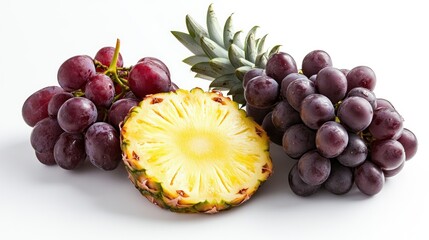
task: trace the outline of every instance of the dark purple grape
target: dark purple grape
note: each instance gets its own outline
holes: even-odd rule
[[[414,133],[408,129],[406,128],[404,128],[400,137],[398,140],[402,145],[404,147],[406,158],[406,160],[410,160],[416,154],[418,147],[418,141]]]
[[[300,112],[300,116],[302,120],[309,128],[313,129],[317,129],[323,124],[328,121],[331,121],[335,119],[335,111],[334,107],[332,103],[326,96],[319,94],[310,94],[302,101],[301,106]]]
[[[358,87],[351,89],[348,93],[346,97],[350,97],[354,96],[363,98],[369,102],[373,109],[374,111],[377,107],[377,99],[374,93],[370,90],[366,88],[361,87]]]
[[[330,174],[327,180],[323,184],[325,188],[326,189],[330,192],[337,195],[340,195],[348,193],[351,189],[354,183],[354,178],[352,169],[348,167],[342,165],[336,161],[332,161],[331,164],[331,169]]]
[[[307,79],[297,79],[290,83],[287,89],[286,94],[286,98],[289,103],[296,111],[300,110],[301,103],[303,99],[307,96],[311,94],[316,93],[315,83]]]
[[[35,125],[33,129],[30,137],[30,141],[32,146],[35,151],[41,153],[52,152],[55,144],[58,138],[62,134],[63,130],[60,127],[57,120],[53,118],[48,117],[40,121]]]
[[[299,114],[285,99],[284,101],[280,101],[274,108],[272,112],[272,121],[274,126],[284,132],[289,127],[295,124],[300,123],[302,122]]]
[[[363,87],[368,89],[372,91],[374,90],[376,83],[376,77],[374,71],[370,68],[366,66],[360,66],[353,68],[347,75],[347,91],[349,91],[354,88],[357,87]]]
[[[129,73],[129,77],[128,82],[131,90],[138,98],[143,99],[146,95],[150,94],[154,94],[162,92],[168,92],[170,88],[171,82],[170,78],[166,71],[157,65],[152,62],[146,61],[144,62],[140,62],[133,66]]]
[[[71,92],[83,88],[90,77],[95,76],[96,72],[95,66],[92,58],[88,56],[84,55],[79,55],[70,58],[63,63],[60,67],[58,71],[57,78],[60,86],[65,90]]]
[[[49,116],[48,111],[48,105],[50,101],[53,96],[64,91],[63,89],[57,86],[50,86],[41,89],[35,92],[28,97],[25,101],[22,107],[22,116],[27,125],[34,127],[39,121],[48,117]]]
[[[171,77],[169,69],[165,63],[159,59],[154,57],[144,57],[137,62],[140,63],[146,63],[153,64],[157,66],[163,70],[167,74],[169,78]]]
[[[331,169],[331,164],[329,159],[323,157],[316,151],[311,151],[306,153],[299,159],[297,164],[298,168],[299,175],[304,182],[310,185],[319,185],[325,182],[329,176]]]
[[[101,169],[106,170],[114,170],[118,165],[121,160],[121,152],[118,132],[116,131],[114,127],[107,123],[101,122],[97,122],[90,126],[86,132],[85,137],[85,147],[86,153],[91,163],[95,166]]]
[[[380,192],[384,184],[385,180],[384,174],[382,170],[378,166],[373,163],[369,161],[365,161],[365,162],[356,168],[355,167],[354,175],[355,183],[359,190],[363,193],[370,196],[374,195]]]
[[[108,107],[112,104],[115,94],[115,90],[113,82],[107,75],[99,73],[90,78],[85,87],[85,97],[92,101],[97,107]]]
[[[109,67],[113,58],[115,50],[115,48],[113,47],[107,46],[109,47],[104,47],[99,50],[96,54],[94,58],[94,59],[98,61],[102,64],[107,67]],[[121,54],[119,53],[116,65],[118,67],[123,67],[123,59]]]
[[[396,110],[395,109],[392,103],[389,101],[385,99],[381,98],[377,98],[376,101],[376,109],[387,108],[392,110]]]
[[[93,102],[86,98],[80,97],[75,97],[66,101],[61,107],[58,112],[57,118],[59,124],[64,131],[71,133],[78,133],[82,132],[93,123],[97,120],[97,111],[96,107]]]
[[[54,157],[53,152],[46,152],[42,153],[35,151],[35,154],[37,158],[42,164],[49,165],[56,165],[56,163]]]
[[[137,105],[138,104],[137,100],[125,98],[126,99],[121,99],[113,103],[108,112],[108,122],[118,130],[119,129],[119,125],[125,118],[129,112],[131,108]]]
[[[390,170],[383,170],[384,176],[387,177],[392,177],[398,174],[403,168],[405,164],[405,160],[400,166],[394,169]]]
[[[247,103],[246,105],[246,109],[247,115],[253,118],[253,120],[259,124],[263,124],[262,123],[266,115],[273,110],[273,106],[271,106],[264,108],[260,108],[250,105],[252,104]]]
[[[248,82],[255,77],[260,76],[266,75],[265,74],[265,70],[263,69],[257,68],[253,68],[245,73],[243,77],[243,81],[242,84],[245,89],[246,87]]]
[[[332,65],[332,60],[328,53],[322,50],[314,50],[307,54],[304,58],[302,64],[302,70],[304,74],[308,77],[310,77],[315,74],[318,74],[319,71],[326,67],[331,67]]]
[[[287,89],[290,83],[298,79],[308,79],[305,75],[297,73],[290,73],[292,74],[288,74],[281,82],[280,87],[280,96],[284,99],[288,98],[287,97]]]
[[[128,91],[124,94],[123,98],[125,99],[129,98],[127,99],[131,99],[139,101],[142,99],[137,98],[132,91]],[[173,86],[173,83],[170,87],[170,92],[171,90],[171,86]]]
[[[73,98],[73,94],[72,94],[68,92],[61,92],[54,95],[49,102],[48,107],[48,112],[49,116],[54,117],[56,117],[60,108],[64,102],[71,98]]]
[[[285,152],[289,157],[294,158],[299,158],[307,152],[316,148],[315,142],[315,138],[316,134],[314,131],[303,124],[297,124],[288,128],[284,133],[282,141],[282,145]]]
[[[249,81],[245,90],[244,94],[246,101],[251,105],[260,108],[267,108],[274,105],[277,101],[278,97],[279,87],[278,83],[270,77],[266,76],[258,76]]]
[[[347,146],[339,156],[337,156],[337,160],[343,165],[349,167],[355,167],[363,163],[367,158],[369,150],[364,140],[354,133],[349,133],[348,142]]]
[[[274,126],[272,120],[272,111],[265,116],[261,125],[263,129],[267,132],[267,134],[272,142],[276,144],[281,146],[282,144],[282,139],[284,132]]]
[[[317,78],[317,74],[313,74],[315,75],[310,76],[308,79],[313,82],[315,82],[316,78]]]
[[[296,195],[304,197],[309,196],[315,193],[320,189],[321,185],[310,185],[304,182],[299,175],[298,170],[297,164],[295,164],[291,169],[289,173],[288,178],[289,185],[293,193],[297,194]]]
[[[268,60],[266,66],[266,74],[277,81],[279,85],[281,82],[288,74],[293,73],[297,73],[298,71],[296,63],[292,56],[288,54],[283,52],[278,52],[280,53],[273,54]]]
[[[54,157],[56,162],[60,167],[64,169],[71,170],[77,168],[82,163],[83,163],[86,157],[85,148],[85,144],[83,135],[79,133],[75,134],[65,132],[60,135],[54,147]]]
[[[394,110],[387,108],[377,108],[374,112],[373,116],[373,120],[369,126],[369,130],[373,137],[380,140],[385,139],[398,139],[401,135],[403,128],[403,118],[399,114],[399,113]]]
[[[348,138],[348,134],[345,128],[340,124],[333,121],[329,121],[325,123],[317,130],[315,143],[318,150],[321,155],[327,158],[332,158],[336,157],[342,153],[346,147],[348,143],[349,139]]]
[[[348,129],[354,132],[358,132],[362,131],[367,128],[370,124],[372,120],[373,116],[373,109],[371,105],[368,101],[363,98],[352,96],[354,97],[349,97],[342,101],[337,111],[337,116],[342,124]]]
[[[347,79],[343,73],[338,69],[331,67],[327,67],[321,70],[320,70],[315,81],[315,85],[318,92],[324,95],[330,99],[334,103],[336,103],[344,98],[346,94],[347,90]]]
[[[405,160],[405,151],[401,143],[395,140],[390,139],[386,140],[376,140],[371,143],[371,160],[376,164],[383,170],[392,170],[400,166]]]

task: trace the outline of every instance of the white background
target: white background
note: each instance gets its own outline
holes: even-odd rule
[[[2,0],[0,7],[0,122],[0,239],[90,239],[232,239],[262,238],[274,239],[428,239],[427,227],[429,214],[428,181],[429,158],[428,149],[427,89],[429,63],[428,8],[420,1],[309,1],[116,1],[104,0],[42,1]],[[242,206],[233,210],[214,215],[178,214],[157,208],[142,197],[129,181],[123,167],[108,173],[87,166],[77,171],[66,171],[56,167],[47,167],[37,162],[29,141],[31,130],[23,121],[21,115],[22,102],[33,92],[48,85],[57,85],[56,76],[59,65],[69,57],[80,54],[94,55],[99,48],[114,44],[118,37],[122,41],[121,51],[126,65],[131,65],[145,55],[161,58],[169,67],[174,81],[185,90],[195,86],[207,87],[207,81],[193,78],[188,66],[180,61],[191,54],[171,35],[170,30],[186,31],[185,15],[189,13],[204,25],[206,10],[210,2],[214,2],[219,21],[224,22],[230,13],[234,13],[236,29],[247,31],[254,25],[260,25],[260,34],[269,33],[268,44],[283,44],[282,51],[289,52],[299,64],[305,54],[314,49],[324,49],[330,54],[337,68],[351,68],[358,65],[368,65],[377,73],[376,96],[389,99],[405,119],[405,126],[415,132],[421,142],[418,154],[408,163],[400,174],[388,180],[380,193],[373,197],[367,197],[355,190],[344,196],[335,196],[324,191],[306,199],[292,194],[287,182],[287,175],[292,163],[279,146],[272,148],[275,173],[252,199]]]

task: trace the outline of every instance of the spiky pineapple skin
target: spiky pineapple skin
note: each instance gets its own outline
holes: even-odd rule
[[[130,180],[139,191],[145,197],[154,204],[160,207],[174,212],[187,213],[215,213],[235,207],[240,205],[247,201],[268,178],[272,172],[272,164],[269,152],[269,139],[265,131],[256,123],[250,118],[246,116],[246,112],[239,108],[238,104],[227,97],[222,96],[220,92],[204,92],[202,89],[196,88],[189,91],[180,89],[175,92],[169,93],[162,93],[147,96],[140,104],[132,109],[121,125],[121,146],[123,153],[123,160]],[[188,201],[186,192],[177,189],[176,192],[169,192],[165,190],[162,183],[156,181],[156,176],[151,176],[147,174],[147,169],[142,168],[139,162],[143,159],[133,151],[128,150],[130,145],[127,139],[127,121],[135,116],[140,111],[146,111],[143,106],[149,103],[154,104],[160,103],[168,94],[186,95],[199,94],[204,93],[206,97],[219,104],[226,105],[231,105],[236,109],[247,124],[251,123],[263,143],[263,150],[266,163],[259,169],[260,173],[257,183],[250,188],[242,189],[236,193],[236,198],[230,201],[216,201],[212,202],[202,199],[199,201]]]

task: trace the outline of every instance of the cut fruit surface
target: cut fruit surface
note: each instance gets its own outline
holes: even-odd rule
[[[212,213],[239,205],[250,198],[258,188],[268,177],[272,170],[272,163],[269,154],[269,140],[264,130],[250,118],[246,116],[245,111],[239,109],[238,104],[216,92],[206,92],[197,88],[190,91],[180,90],[169,93],[163,93],[147,96],[137,107],[133,108],[122,125],[121,134],[123,158],[131,180],[144,196],[159,206],[175,211],[184,212],[205,212]]]

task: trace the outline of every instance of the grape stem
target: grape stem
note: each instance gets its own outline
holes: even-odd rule
[[[121,93],[116,96],[115,95],[114,101],[115,101],[121,98],[129,89],[127,80],[123,78],[118,75],[118,70],[122,70],[123,68],[119,68],[117,67],[117,63],[119,55],[120,47],[120,40],[118,39],[117,38],[114,54],[111,62],[109,66],[105,72],[103,73],[111,77],[111,79],[121,87]],[[124,68],[126,71],[129,69]]]

